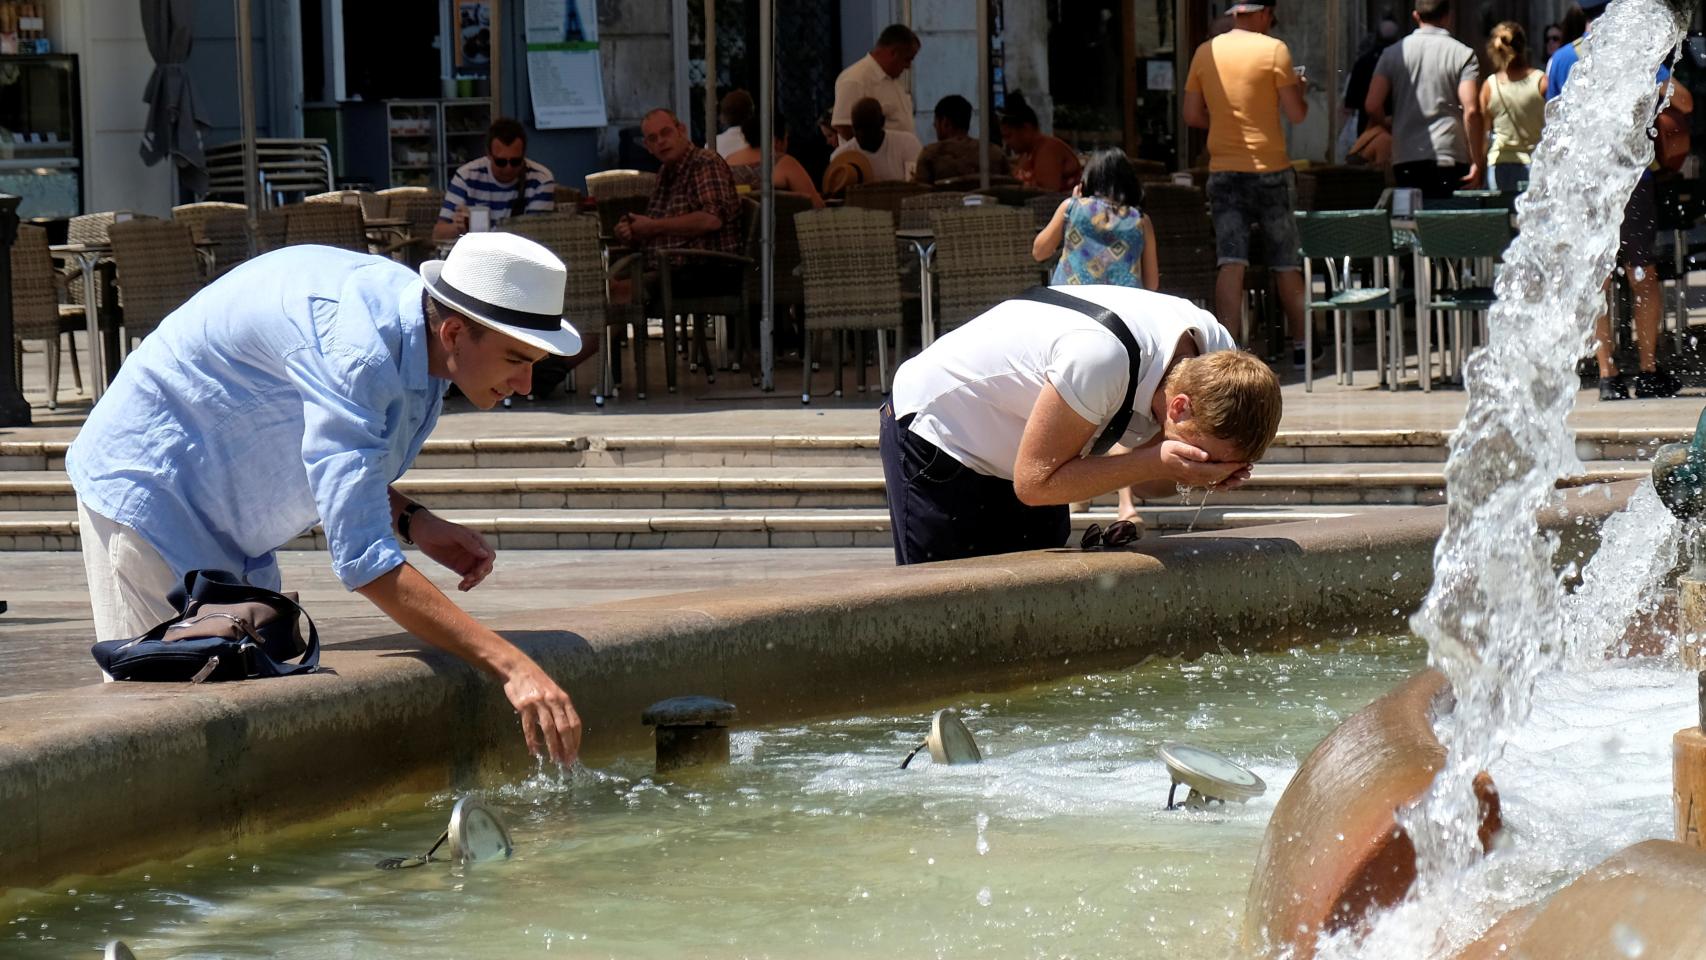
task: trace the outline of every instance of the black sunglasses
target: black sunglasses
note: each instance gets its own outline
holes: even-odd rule
[[[1124,546],[1137,541],[1140,536],[1140,528],[1131,520],[1120,520],[1111,524],[1104,530],[1098,523],[1092,523],[1086,530],[1080,542],[1081,548],[1085,550],[1096,549],[1100,547],[1113,548]]]
[[[499,167],[520,167],[524,165],[526,161],[526,157],[510,158],[490,157],[492,165]]]

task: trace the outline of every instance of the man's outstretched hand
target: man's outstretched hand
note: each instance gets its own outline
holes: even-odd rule
[[[523,662],[514,669],[505,680],[503,689],[507,698],[519,713],[528,749],[536,756],[548,754],[558,764],[565,766],[572,764],[578,755],[582,734],[581,721],[568,695],[532,660],[523,658]]]

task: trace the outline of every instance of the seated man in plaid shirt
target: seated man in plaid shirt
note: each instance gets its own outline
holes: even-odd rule
[[[647,114],[642,123],[644,147],[663,164],[645,215],[627,215],[616,226],[616,238],[625,245],[648,249],[694,249],[739,254],[744,242],[741,219],[742,206],[729,166],[717,152],[693,145],[682,122],[670,111],[660,107]],[[714,270],[727,274],[727,267],[719,264]]]

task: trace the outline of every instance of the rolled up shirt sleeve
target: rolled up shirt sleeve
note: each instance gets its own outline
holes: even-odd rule
[[[356,590],[406,561],[392,528],[388,489],[390,481],[383,466],[388,446],[385,426],[401,380],[395,367],[383,359],[351,353],[325,354],[302,348],[287,355],[287,369],[302,398],[304,414],[302,453],[308,479],[328,541],[334,573],[347,590]]]

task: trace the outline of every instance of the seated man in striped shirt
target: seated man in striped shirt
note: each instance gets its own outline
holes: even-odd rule
[[[504,117],[494,120],[487,132],[487,155],[462,165],[451,179],[433,235],[433,240],[453,240],[468,231],[468,208],[477,206],[489,211],[490,225],[495,226],[513,215],[554,211],[554,178],[549,168],[526,158],[526,133],[519,121]]]

